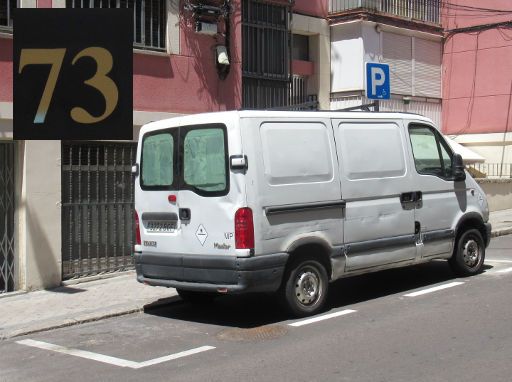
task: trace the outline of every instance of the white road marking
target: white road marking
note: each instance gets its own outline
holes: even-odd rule
[[[497,273],[507,273],[512,272],[512,267],[508,268],[507,268],[497,271],[495,272]]]
[[[300,321],[289,324],[289,326],[298,327],[325,320],[345,315],[356,312],[357,311],[348,309],[341,311],[327,314]]]
[[[418,291],[404,295],[404,297],[415,297],[426,294],[430,293],[449,288],[464,284],[464,282],[450,282],[452,283],[445,284],[430,288]]]
[[[109,364],[120,367],[128,367],[134,369],[139,369],[144,367],[151,366],[168,361],[173,360],[213,349],[216,347],[211,346],[205,346],[169,355],[142,362],[136,362],[92,352],[76,349],[66,347],[40,341],[27,339],[25,340],[17,341],[16,343],[23,345],[56,352],[83,358]]]
[[[512,260],[508,260],[492,259],[485,259],[485,262],[500,263],[512,263]]]

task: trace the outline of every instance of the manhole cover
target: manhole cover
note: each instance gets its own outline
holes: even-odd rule
[[[221,340],[230,341],[262,341],[266,340],[275,339],[285,335],[288,331],[286,327],[278,325],[273,325],[271,326],[265,326],[247,329],[237,328],[230,329],[226,329],[218,333],[216,337]]]

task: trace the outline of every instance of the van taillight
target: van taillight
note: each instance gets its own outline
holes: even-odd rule
[[[136,210],[134,215],[135,219],[135,227],[136,245],[141,245],[141,237],[140,228],[139,219],[137,211]]]
[[[236,249],[254,249],[254,235],[253,214],[250,208],[245,207],[237,210],[235,216],[235,245]]]

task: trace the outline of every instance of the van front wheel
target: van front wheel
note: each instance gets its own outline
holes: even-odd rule
[[[324,266],[318,262],[313,260],[303,260],[292,263],[286,273],[286,278],[281,291],[281,295],[288,310],[295,316],[301,317],[311,315],[320,311],[323,307],[325,303],[328,289],[328,277]]]
[[[482,271],[485,258],[485,248],[484,241],[480,232],[476,229],[470,229],[462,233],[462,234],[456,243],[456,248],[452,257],[449,261],[451,267],[455,274],[459,276],[468,276],[476,274]]]

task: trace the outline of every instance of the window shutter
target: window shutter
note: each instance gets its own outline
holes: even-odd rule
[[[441,42],[427,40],[416,38],[415,41],[415,79],[414,84],[415,96],[420,96],[437,98],[441,98]]]
[[[384,62],[390,65],[391,88],[391,92],[395,94],[401,94],[412,95],[412,37],[387,32],[383,32],[383,62]]]

